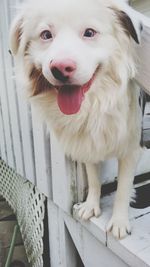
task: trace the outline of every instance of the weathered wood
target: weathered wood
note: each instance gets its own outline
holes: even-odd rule
[[[16,84],[16,80],[11,77],[15,75],[13,68],[14,66],[12,58],[8,52],[9,46],[8,48],[9,25],[11,20],[17,11],[17,7],[21,1],[17,0],[13,1],[13,4],[8,0],[0,2],[1,7],[0,12],[3,10],[3,15],[1,12],[0,21],[1,33],[0,56],[3,64],[3,68],[0,68],[0,78],[1,82],[0,91],[0,101],[1,105],[0,112],[0,138],[1,136],[0,151],[3,159],[12,167],[16,169],[18,173],[22,175],[38,186],[41,191],[51,198],[50,171],[50,144],[48,135],[41,124],[37,125],[36,121],[37,115],[34,117],[34,110],[32,113],[26,99],[20,96],[20,91],[24,90],[20,85]]]
[[[75,264],[78,262],[78,258],[74,258],[75,254],[74,248],[71,243],[72,250],[70,252],[70,247],[68,242],[73,242],[69,239],[68,241],[68,234],[71,236],[77,250],[84,264],[84,266],[88,267],[95,266],[93,267],[106,266],[106,267],[110,265],[113,267],[123,267],[127,266],[119,257],[106,248],[105,243],[100,242],[99,238],[100,236],[99,231],[95,231],[95,235],[91,232],[91,228],[85,227],[86,223],[83,226],[65,213],[60,210],[53,202],[49,202],[49,207],[50,215],[49,219],[50,229],[50,240],[51,262],[52,267],[60,266],[64,267],[69,267],[80,266]],[[50,219],[53,218],[53,221]]]
[[[72,238],[66,225],[65,226],[65,246],[67,255],[66,256],[66,266],[71,267],[69,266],[74,267],[84,267],[84,266],[78,251],[74,243],[74,240]]]
[[[1,104],[2,127],[0,130],[1,131],[3,131],[1,135],[0,136],[3,137],[1,145],[2,145],[1,153],[2,152],[3,152],[2,157],[4,157],[11,166],[15,167],[14,163],[14,159],[12,145],[11,133],[10,122],[9,112],[8,101],[6,92],[5,87],[6,89],[6,79],[5,72],[3,68],[0,68],[0,78],[1,84],[0,88]],[[2,40],[0,43],[0,53],[1,63],[4,67],[3,47],[3,40],[2,33],[0,30],[0,39]],[[1,27],[5,28],[2,18],[2,16],[0,13],[0,23]],[[0,9],[1,11],[2,13],[2,9]]]
[[[65,266],[64,263],[64,258],[62,255],[62,248],[61,244],[60,239],[63,233],[60,234],[59,219],[59,210],[57,206],[55,205],[49,200],[48,203],[48,207],[49,225],[49,234],[50,248],[51,266],[52,267],[60,266],[61,267]],[[64,251],[64,248],[63,249]]]
[[[22,139],[22,146],[24,157],[24,161],[25,177],[30,180],[33,184],[36,184],[36,176],[35,163],[34,152],[33,137],[32,122],[30,106],[26,99],[25,98],[21,96],[21,92],[18,92],[18,113],[20,114],[20,128]],[[17,88],[18,91],[22,88]]]
[[[77,249],[84,264],[84,266],[89,267],[93,266],[96,267],[102,266],[105,267],[111,266],[114,267],[127,267],[127,264],[122,261],[119,257],[112,253],[112,251],[108,249],[105,245],[98,240],[98,238],[93,235],[86,229],[80,224],[74,220],[70,217],[66,215],[65,218],[65,222],[67,226],[69,232],[73,239]]]
[[[66,227],[64,219],[64,215],[65,213],[56,206],[52,201],[48,201],[48,205],[49,223],[49,231],[50,249],[51,263],[51,267],[57,267],[55,266],[66,267],[82,267],[81,262],[75,247],[74,246],[74,245],[70,239],[68,231]],[[80,265],[77,264],[79,263]]]
[[[107,244],[107,247],[115,254],[119,257],[128,265],[133,267],[138,266],[142,267],[146,267],[150,266],[150,254],[147,253],[150,247],[150,236],[149,232],[150,212],[150,207],[143,209],[138,209],[130,208],[130,220],[133,227],[132,235],[127,237],[120,241],[114,239],[111,234],[106,235],[106,226],[111,216],[112,212],[112,207],[114,200],[114,193],[101,199],[101,203],[102,215],[98,218],[91,218],[89,222],[84,222],[79,220],[77,216],[75,217],[80,223],[79,225],[85,228],[103,245]],[[72,237],[75,243],[78,238],[78,234],[80,236],[79,232],[74,232],[77,231],[75,226],[71,228],[71,224],[66,221],[65,222],[70,230],[71,235],[75,235]],[[84,248],[79,248],[80,252]],[[75,210],[75,215],[77,214],[77,210]],[[76,205],[74,209],[77,209]],[[143,249],[145,251],[143,254]],[[82,259],[82,254],[81,257]]]
[[[31,109],[32,113],[32,117],[33,135],[34,155],[35,162],[36,178],[36,184],[40,191],[50,198],[52,197],[51,194],[52,187],[51,182],[51,168],[50,149],[50,143],[49,134],[46,130],[45,126],[42,124],[40,120],[38,120],[37,113],[36,109],[33,106]]]
[[[12,70],[12,60],[10,55],[8,52],[9,46],[8,48],[9,39],[8,41],[9,36],[8,31],[9,33],[9,15],[8,11],[7,1],[3,1],[3,8],[2,6],[3,12],[3,28],[5,28],[5,31],[2,31],[3,55],[4,60],[5,76],[6,80],[5,85],[5,89],[7,96],[7,101],[9,112],[9,117],[11,130],[11,134],[13,149],[13,153],[14,157],[15,165],[17,172],[24,176],[24,166],[22,148],[21,132],[19,128],[20,126],[17,98],[16,93],[16,87],[15,82],[12,78],[13,73]]]
[[[63,152],[60,148],[59,144],[56,138],[52,132],[51,133],[51,156],[52,176],[53,196],[53,201],[61,208],[66,211],[70,213],[72,208],[72,205],[77,201],[77,197],[76,176],[76,166],[75,162],[73,162],[65,157]]]
[[[145,212],[145,215],[133,220],[134,229],[133,230],[132,235],[125,239],[119,242],[115,241],[113,237],[109,235],[107,244],[110,249],[115,253],[121,257],[129,266],[133,267],[137,266],[144,267],[149,267],[150,265],[150,236],[149,232],[150,212],[150,208],[149,211]]]
[[[4,123],[3,119],[4,120],[2,112],[2,109],[1,104],[2,106],[1,102],[1,98],[0,101],[0,123],[1,135],[0,150],[0,157],[4,157],[2,158],[6,161],[4,162],[7,162],[7,154],[6,143],[5,136],[4,127]],[[1,73],[0,75],[1,77]]]

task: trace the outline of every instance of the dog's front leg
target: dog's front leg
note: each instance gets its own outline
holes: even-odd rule
[[[86,169],[88,181],[88,195],[85,202],[82,203],[78,205],[78,214],[81,219],[86,220],[94,216],[98,217],[100,214],[100,198],[101,188],[100,183],[98,179],[99,171],[99,166],[100,165],[87,163],[86,165]]]
[[[125,237],[126,235],[131,233],[131,229],[128,216],[129,202],[130,202],[131,192],[133,186],[133,182],[134,178],[136,165],[139,158],[139,154],[140,150],[138,150],[131,153],[126,157],[122,159],[118,160],[118,185],[115,199],[112,217],[108,224],[107,229],[107,231],[111,231],[116,239],[121,239]]]

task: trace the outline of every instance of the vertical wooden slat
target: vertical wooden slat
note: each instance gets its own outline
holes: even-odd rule
[[[21,94],[21,90],[23,90],[20,85],[16,84],[15,83],[16,89],[16,101],[17,99],[16,106],[19,120],[19,124],[20,132],[22,143],[21,142],[22,147],[22,151],[24,158],[24,165],[25,177],[29,179],[31,182],[35,184],[35,168],[34,151],[33,140],[32,123],[31,112],[30,107],[27,101]],[[13,1],[9,0],[8,3],[8,12],[10,21],[12,20],[16,13],[16,8],[20,5],[20,1],[16,0],[12,2]]]
[[[33,136],[34,148],[35,165],[36,171],[36,184],[41,192],[42,192],[47,196],[51,197],[51,176],[50,157],[50,151],[49,138],[48,134],[46,137],[46,130],[42,123],[38,119],[37,111],[36,111],[34,107],[31,108],[32,114]]]
[[[22,144],[23,148],[22,152],[24,156],[24,160],[25,176],[28,180],[29,179],[34,185],[36,181],[35,174],[35,166],[34,151],[33,136],[32,123],[31,110],[29,105],[27,101],[27,99],[25,99],[21,96],[19,92],[18,93],[18,111],[20,118],[20,123],[22,139]],[[21,89],[23,88],[17,88],[17,90]]]
[[[56,138],[53,133],[52,131],[51,133],[51,157],[52,173],[52,177],[53,197],[53,201],[61,208],[67,212],[71,212],[72,205],[77,201],[77,197],[76,176],[76,164],[70,160],[65,158],[64,154]]]
[[[63,260],[61,251],[62,249],[60,239],[60,229],[59,224],[60,226],[59,219],[59,208],[56,206],[49,200],[48,203],[48,212],[49,228],[49,232],[50,250],[50,255],[51,261],[50,266],[53,267],[60,266],[58,267],[63,267],[63,266],[67,267],[65,264],[64,260]]]
[[[4,128],[4,124],[2,111],[1,96],[0,99],[0,145],[1,151],[0,155],[7,163],[7,157],[6,142]],[[0,80],[1,78],[1,73],[0,75]]]
[[[41,123],[39,125],[36,119],[36,115],[33,110],[33,115],[27,100],[20,96],[19,90],[23,89],[16,85],[16,81],[11,78],[14,74],[12,70],[13,64],[12,58],[8,53],[8,35],[9,24],[11,20],[14,16],[16,12],[15,7],[22,2],[17,0],[13,1],[13,4],[11,0],[3,1],[1,3],[1,10],[3,10],[3,14],[1,17],[1,33],[3,38],[2,42],[1,53],[3,56],[3,68],[2,73],[3,83],[1,96],[2,108],[2,119],[8,124],[9,128],[5,127],[4,131],[6,136],[8,135],[6,142],[7,146],[6,150],[10,157],[12,153],[14,161],[14,165],[9,159],[8,164],[16,169],[18,173],[24,176],[37,185],[42,192],[49,196],[51,195],[50,175],[51,171],[50,158],[50,143],[49,136]]]
[[[11,130],[10,121],[9,110],[7,93],[6,88],[6,79],[4,67],[4,57],[2,48],[2,44],[3,44],[5,40],[2,39],[2,30],[5,31],[5,27],[3,25],[3,19],[2,10],[3,12],[2,5],[2,1],[0,4],[0,41],[1,39],[0,46],[0,62],[1,60],[0,69],[0,88],[1,106],[1,113],[3,117],[4,129],[6,143],[7,155],[7,162],[10,166],[15,167],[15,163],[13,149],[12,141],[11,136]]]
[[[140,63],[138,69],[138,73],[136,78],[138,82],[147,93],[150,94],[150,77],[149,73],[150,67],[150,55],[149,57],[150,51],[150,18],[149,21],[149,28],[148,26],[144,26],[143,28],[142,37],[141,45],[137,48],[137,52],[139,56],[139,61]]]
[[[11,135],[13,146],[13,150],[16,168],[17,172],[22,175],[24,176],[24,166],[22,148],[21,132],[20,129],[19,116],[17,108],[17,97],[15,89],[15,83],[12,78],[12,63],[10,54],[8,53],[9,45],[8,37],[9,33],[8,11],[7,1],[3,1],[3,18],[2,23],[3,29],[6,29],[2,31],[3,43],[3,50],[4,64],[6,79],[5,90],[7,94],[10,123],[11,131]]]

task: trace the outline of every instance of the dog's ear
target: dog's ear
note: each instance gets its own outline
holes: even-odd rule
[[[18,51],[20,43],[22,33],[23,17],[22,15],[18,15],[14,20],[12,23],[10,30],[10,50],[13,55],[16,55]]]
[[[135,42],[139,44],[140,43],[139,40],[137,31],[132,21],[132,20],[126,12],[118,10],[115,11],[121,24],[121,25],[123,28],[126,34],[132,37],[135,41]]]
[[[142,29],[142,25],[141,23],[134,12],[130,7],[128,7],[124,9],[126,10],[120,10],[116,8],[112,8],[115,14],[116,15],[119,22],[124,31],[128,36],[133,38],[136,43],[139,44],[140,42],[140,34]]]

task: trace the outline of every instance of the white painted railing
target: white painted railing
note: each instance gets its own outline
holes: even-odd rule
[[[10,22],[16,11],[16,7],[20,1],[0,1],[0,25],[1,29],[0,56],[1,63],[0,66],[0,143],[1,157],[7,162],[9,166],[13,167],[18,173],[27,178],[39,187],[46,195],[50,196],[50,175],[51,171],[50,166],[50,139],[45,127],[37,122],[34,112],[27,101],[21,97],[18,92],[20,88],[18,88],[14,78],[14,73],[13,69],[14,65],[13,60],[8,51],[9,50],[8,35]]]

